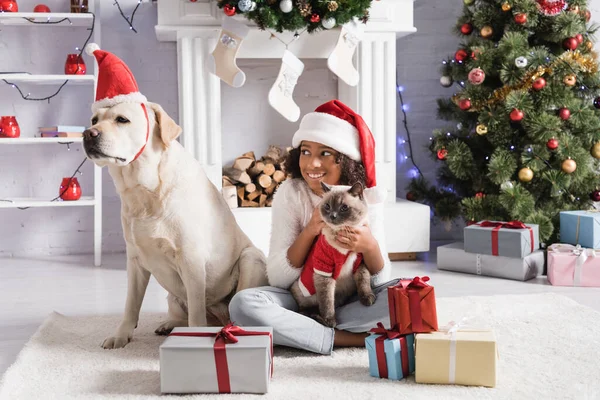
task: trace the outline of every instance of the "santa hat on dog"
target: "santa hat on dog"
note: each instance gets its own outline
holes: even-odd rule
[[[146,97],[140,93],[135,79],[132,73],[125,63],[120,58],[109,52],[100,49],[96,43],[90,43],[85,48],[87,54],[95,56],[98,66],[98,81],[96,91],[96,98],[91,108],[94,112],[101,108],[110,107],[122,102],[135,103],[147,103]]]
[[[366,184],[368,188],[376,186],[375,159],[375,144],[373,136],[369,128],[361,116],[339,100],[332,100],[316,108],[314,112],[306,114],[303,118],[298,129],[293,136],[292,145],[295,149],[304,141],[310,141],[323,144],[363,164],[366,174]]]
[[[95,56],[98,66],[98,77],[95,102],[92,105],[92,111],[95,112],[100,108],[111,107],[121,103],[138,103],[142,107],[147,121],[146,138],[145,144],[142,147],[130,162],[134,161],[141,155],[145,148],[149,138],[150,127],[146,105],[147,99],[144,95],[140,93],[135,79],[132,73],[126,64],[114,54],[100,49],[96,43],[90,43],[85,48],[86,54]]]

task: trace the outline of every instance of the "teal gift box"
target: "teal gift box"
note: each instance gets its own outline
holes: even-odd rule
[[[594,211],[562,211],[560,214],[560,242],[575,245],[580,245],[586,248],[592,248],[596,249],[600,248],[600,212]]]
[[[392,380],[400,380],[415,372],[414,334],[404,335],[401,336],[393,331],[392,335],[380,334],[373,334],[365,338],[365,345],[368,351],[370,375],[374,377],[385,378]],[[398,336],[388,340],[387,336]]]

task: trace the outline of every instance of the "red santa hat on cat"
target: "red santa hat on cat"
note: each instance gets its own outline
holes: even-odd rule
[[[85,48],[86,54],[95,56],[98,66],[98,79],[96,93],[96,101],[91,105],[94,112],[101,108],[110,107],[122,102],[135,103],[147,103],[146,97],[140,93],[135,79],[132,73],[126,64],[114,54],[100,49],[96,43],[90,43]]]
[[[366,172],[366,184],[368,188],[376,186],[375,159],[375,144],[373,136],[369,128],[361,116],[339,100],[332,100],[316,108],[314,112],[306,114],[303,118],[298,129],[292,138],[292,144],[295,149],[304,141],[310,141],[323,144],[345,155],[354,160],[362,163]]]

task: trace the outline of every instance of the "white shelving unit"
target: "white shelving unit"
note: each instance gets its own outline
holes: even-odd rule
[[[94,266],[101,266],[102,234],[102,169],[94,164],[94,196],[82,196],[78,201],[51,201],[47,199],[27,198],[8,198],[9,201],[0,201],[0,209],[6,209],[38,207],[94,207]],[[0,28],[4,26],[33,27],[44,27],[48,29],[64,27],[73,27],[92,28],[93,14],[85,13],[41,13],[19,12],[17,13],[0,13]],[[95,62],[90,62],[88,66],[88,73],[93,70],[93,74],[86,75],[18,74],[0,74],[0,79],[17,84],[22,83],[38,85],[60,85],[68,80],[67,85],[90,85],[92,89],[91,101],[95,100],[96,83],[98,75],[97,67]],[[64,138],[21,137],[16,139],[0,138],[0,147],[16,145],[42,145],[47,144],[82,143],[83,139],[70,137]],[[100,0],[88,0],[88,6],[96,15],[94,31],[89,41],[96,43],[101,46],[100,7]],[[89,32],[85,30],[82,35],[82,45]],[[35,24],[30,22],[41,22]]]

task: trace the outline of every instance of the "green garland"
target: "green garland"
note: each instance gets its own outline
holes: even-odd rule
[[[295,32],[305,30],[310,33],[325,29],[331,29],[349,22],[354,18],[366,23],[369,17],[368,11],[372,0],[223,0],[218,2],[218,7],[222,9],[226,15],[231,16],[238,14],[242,14],[248,19],[256,23],[261,30],[271,29],[278,32],[289,31]]]

